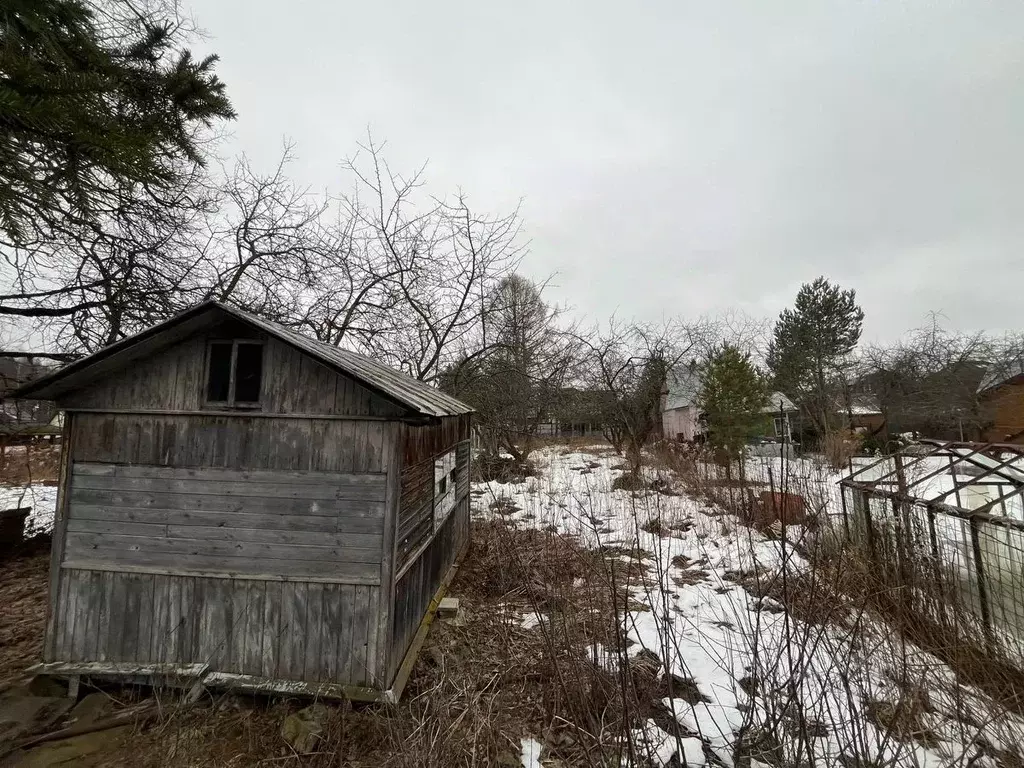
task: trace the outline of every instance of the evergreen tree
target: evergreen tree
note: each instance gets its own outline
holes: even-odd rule
[[[762,432],[766,419],[763,409],[768,405],[769,394],[765,378],[752,362],[750,356],[727,342],[710,355],[700,373],[701,389],[698,398],[698,405],[706,418],[709,429],[709,442],[732,459],[739,459],[748,440]]]
[[[854,290],[844,290],[820,276],[811,283],[804,284],[798,292],[794,308],[784,310],[776,323],[767,361],[775,380],[775,386],[797,400],[823,435],[830,430],[830,412],[836,409],[834,398],[838,391],[836,384],[842,380],[849,357],[860,339],[864,314],[857,304]]]
[[[72,219],[88,224],[102,211],[117,208],[116,190],[140,184],[157,190],[174,184],[182,168],[203,162],[199,129],[235,116],[222,83],[214,73],[215,55],[196,61],[188,50],[179,50],[173,23],[148,15],[130,0],[97,0],[91,5],[81,0],[6,0],[0,4],[0,229],[15,243],[22,243],[54,223]]]

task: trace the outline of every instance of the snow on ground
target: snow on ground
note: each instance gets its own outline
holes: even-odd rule
[[[49,532],[53,526],[57,494],[57,487],[52,485],[35,484],[27,486],[0,486],[0,509],[7,509],[17,507],[31,507],[32,511],[26,521],[25,526],[27,535],[39,532]]]
[[[956,687],[952,671],[936,658],[915,648],[903,649],[928,688],[928,712],[917,713],[927,726],[927,737],[902,742],[877,724],[886,718],[866,716],[886,703],[906,701],[906,694],[885,666],[893,639],[884,627],[862,619],[865,631],[858,636],[841,625],[806,625],[769,598],[758,599],[737,583],[742,573],[776,574],[785,562],[793,574],[809,566],[790,549],[691,495],[637,494],[611,488],[622,459],[597,446],[588,450],[546,448],[532,455],[541,475],[516,484],[478,483],[473,486],[474,517],[485,519],[500,516],[517,524],[574,535],[587,547],[622,545],[651,553],[644,584],[632,588],[633,597],[649,609],[630,611],[624,618],[634,656],[645,648],[657,654],[671,673],[696,685],[700,695],[663,701],[693,738],[678,739],[649,722],[644,737],[656,761],[666,766],[675,754],[680,764],[703,765],[707,749],[724,765],[732,766],[732,747],[742,729],[779,715],[763,703],[767,696],[749,696],[750,677],[773,675],[781,690],[796,690],[804,720],[815,726],[804,733],[819,765],[841,765],[854,755],[892,766],[948,766],[962,764],[979,750],[972,744],[978,734],[953,713],[967,701],[981,713],[986,705],[980,694]],[[831,514],[839,514],[838,475],[810,462],[792,463],[805,489],[813,487]],[[1024,745],[1024,721],[1000,714],[999,728],[982,729],[990,745],[1011,751]],[[993,759],[979,753],[972,764],[979,768],[996,768]],[[1004,734],[1021,734],[1020,745],[1013,745]],[[522,625],[537,626],[539,618],[527,616]],[[773,459],[758,460],[765,475]],[[753,682],[768,691],[772,681]]]

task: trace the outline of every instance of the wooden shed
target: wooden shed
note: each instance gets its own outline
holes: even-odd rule
[[[471,409],[452,397],[366,357],[325,344],[220,303],[207,302],[21,388],[15,396],[55,401],[64,412],[64,450],[52,551],[50,605],[41,671],[54,675],[196,680],[208,686],[358,698],[397,698],[435,610],[468,541]]]

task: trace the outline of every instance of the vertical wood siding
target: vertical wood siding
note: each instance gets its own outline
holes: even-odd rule
[[[207,340],[218,333],[193,336],[137,362],[63,398],[60,405],[67,409],[164,410],[200,411],[204,408]],[[350,377],[340,374],[277,339],[265,339],[260,411],[264,413],[400,417],[404,412],[403,408],[363,387]]]
[[[459,501],[451,514],[431,542],[402,576],[396,584],[388,669],[388,680],[392,680],[416,633],[429,605],[466,541],[468,536],[469,502],[467,497]]]
[[[216,467],[251,470],[294,470],[366,473],[386,472],[392,461],[390,442],[398,425],[381,421],[294,419],[265,419],[236,415],[191,415],[78,413],[70,447],[74,462],[134,464],[175,467]]]
[[[56,607],[55,658],[64,661],[97,661],[153,663],[208,663],[212,670],[284,680],[337,683],[373,687],[381,686],[377,657],[376,616],[379,609],[379,587],[339,584],[176,576],[63,569]]]

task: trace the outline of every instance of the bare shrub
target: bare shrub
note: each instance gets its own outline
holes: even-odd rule
[[[821,441],[821,449],[830,465],[838,470],[848,467],[851,459],[857,452],[859,446],[857,441],[850,433],[842,431],[835,431],[825,434]]]

